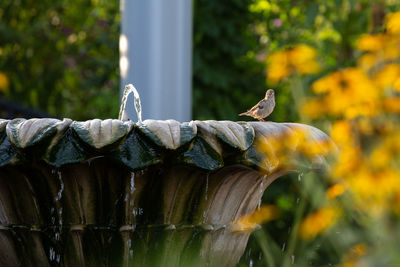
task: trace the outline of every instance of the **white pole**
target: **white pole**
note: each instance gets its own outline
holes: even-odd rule
[[[142,104],[143,119],[174,119],[180,121],[189,121],[191,117],[191,89],[192,73],[191,69],[192,39],[192,1],[188,0],[121,0],[121,11],[122,21],[120,41],[121,96],[125,85],[132,83],[139,92]],[[136,115],[133,103],[133,97],[129,97],[127,104],[129,119],[137,121]]]

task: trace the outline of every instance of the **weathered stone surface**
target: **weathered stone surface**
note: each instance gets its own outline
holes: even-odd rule
[[[15,119],[8,122],[6,127],[7,135],[8,137],[15,146],[21,149],[24,149],[35,145],[39,143],[52,136],[57,130],[57,125],[63,122],[56,119],[31,119],[27,120],[23,119]]]
[[[127,122],[123,122],[119,120],[111,119],[103,120],[96,119],[83,122],[73,122],[72,126],[75,131],[80,139],[87,144],[97,149],[103,148],[116,142],[129,133],[133,126],[133,123],[129,121]]]
[[[0,162],[0,166],[17,163],[28,156],[33,157],[37,160],[44,160],[53,166],[60,167],[68,164],[82,162],[91,158],[102,156],[116,160],[132,170],[141,169],[163,162],[178,164],[182,163],[208,170],[215,170],[224,166],[227,157],[231,163],[242,163],[271,172],[276,166],[257,150],[255,140],[262,140],[268,143],[268,138],[299,129],[306,130],[310,135],[312,140],[331,140],[322,131],[310,126],[290,123],[254,122],[209,121],[194,121],[181,123],[173,120],[161,121],[147,120],[139,124],[110,119],[104,120],[95,119],[83,122],[78,122],[65,119],[61,121],[56,119],[16,119],[11,121],[5,120],[0,120]],[[323,164],[324,158],[317,154],[313,160],[315,164]],[[40,147],[40,151],[29,154],[31,147]]]
[[[186,123],[188,122],[181,123],[177,121],[173,120],[160,121],[154,120],[146,120],[142,122],[144,123],[138,125],[139,129],[147,136],[156,144],[162,147],[169,149],[174,150],[185,144],[189,142],[194,138],[197,133],[197,129],[196,125],[192,122]]]

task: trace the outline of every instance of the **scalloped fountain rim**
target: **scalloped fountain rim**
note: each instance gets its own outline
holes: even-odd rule
[[[261,168],[268,173],[272,172],[279,166],[272,166],[264,160],[265,156],[256,149],[254,140],[261,138],[268,143],[269,137],[292,132],[299,129],[307,130],[312,141],[330,141],[329,137],[319,129],[307,125],[294,123],[254,122],[210,121],[193,121],[180,123],[174,120],[146,120],[141,123],[111,119],[102,120],[96,119],[81,122],[68,119],[31,119],[27,120],[18,118],[13,120],[6,120],[0,119],[0,167],[12,164],[18,164],[28,161],[33,162],[43,160],[50,165],[56,167],[86,161],[98,157],[105,157],[123,164],[131,170],[143,169],[151,165],[167,162],[175,164],[185,164],[208,170],[214,170],[227,165],[241,163],[249,166]],[[312,161],[318,165],[324,163],[324,157],[318,154]]]

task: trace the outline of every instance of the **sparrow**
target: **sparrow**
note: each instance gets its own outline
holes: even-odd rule
[[[269,89],[266,93],[265,98],[258,102],[256,105],[246,112],[239,114],[239,116],[244,116],[244,115],[252,117],[257,119],[260,121],[264,121],[263,119],[271,114],[275,106],[274,90],[273,89]]]

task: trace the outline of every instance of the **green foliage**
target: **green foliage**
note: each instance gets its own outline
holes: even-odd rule
[[[240,1],[228,1],[196,0],[194,9],[193,66],[193,115],[195,119],[214,119],[235,120],[239,119],[237,114],[245,111],[258,102],[265,94],[266,89],[265,84],[264,63],[256,60],[258,36],[250,30],[251,25],[255,18],[253,14],[247,11],[252,1],[248,0]]]
[[[3,0],[0,5],[0,70],[6,73],[10,82],[10,88],[5,93],[5,97],[21,104],[45,111],[51,115],[61,117],[70,117],[77,120],[82,120],[95,117],[106,118],[117,116],[119,101],[118,45],[119,27],[119,6],[118,1],[105,0],[87,1],[67,1],[63,0],[43,1],[26,1]]]
[[[253,23],[252,29],[258,34],[260,43],[255,54],[265,54],[267,58],[269,53],[299,44],[307,44],[317,49],[323,71],[318,75],[303,77],[296,75],[287,78],[275,85],[278,105],[284,105],[284,109],[274,111],[275,116],[293,119],[297,118],[297,111],[294,106],[293,95],[306,96],[310,88],[309,85],[318,78],[333,70],[355,65],[357,59],[359,55],[355,48],[356,42],[361,34],[371,32],[382,32],[384,14],[400,10],[400,5],[398,1],[383,0],[379,1],[357,0],[319,0],[303,1],[281,0],[255,0],[250,7],[250,12],[259,15]],[[352,218],[341,218],[348,222],[348,228],[336,229],[328,231],[312,240],[299,242],[295,236],[291,240],[291,234],[296,224],[296,214],[302,204],[305,208],[302,217],[319,207],[321,202],[321,194],[328,186],[329,180],[322,174],[308,174],[300,183],[296,177],[284,177],[285,181],[274,182],[266,191],[263,202],[277,205],[281,211],[280,218],[265,225],[251,236],[249,244],[238,266],[249,266],[250,260],[253,266],[292,266],[293,259],[293,266],[320,266],[337,265],[343,260],[343,256],[359,241],[359,229]],[[381,248],[390,252],[392,246],[388,245]],[[266,246],[272,256],[264,252]],[[290,245],[294,250],[289,250]],[[269,264],[274,261],[274,265]]]

